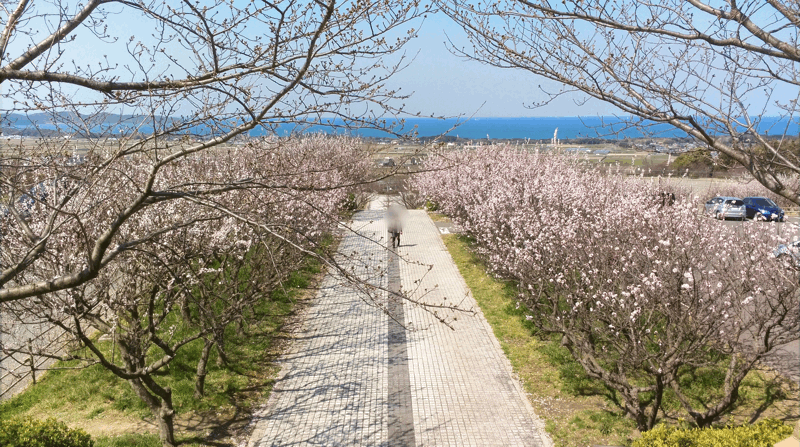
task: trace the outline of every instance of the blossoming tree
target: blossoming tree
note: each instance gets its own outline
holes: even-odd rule
[[[257,129],[273,135],[279,125],[303,126],[322,123],[332,126],[383,127],[382,115],[399,111],[395,101],[404,95],[386,85],[389,78],[406,63],[399,51],[416,34],[411,25],[426,11],[415,1],[317,2],[289,1],[276,3],[196,2],[133,2],[96,0],[80,3],[63,0],[43,4],[22,0],[0,5],[0,84],[3,88],[0,127],[22,128],[39,139],[25,138],[4,143],[0,151],[0,201],[5,214],[16,220],[31,251],[21,258],[5,258],[0,270],[0,303],[76,287],[93,279],[130,245],[116,243],[122,227],[139,212],[194,195],[200,201],[248,182],[247,178],[229,179],[234,184],[198,185],[184,160],[207,155],[212,149]],[[90,212],[99,200],[113,200],[117,203],[92,231],[84,231],[85,252],[55,277],[25,275],[25,271],[46,258],[53,244],[68,243],[51,237],[62,222]],[[46,204],[50,218],[28,224],[18,200],[38,201],[30,189],[38,184],[64,178],[70,176],[62,195]],[[108,171],[124,172],[128,158],[137,158],[137,182],[107,183],[118,180]],[[164,172],[185,170],[185,180],[163,190]],[[154,235],[165,228],[153,225],[147,230]]]
[[[603,176],[568,157],[529,153],[508,148],[493,148],[464,153],[450,153],[428,161],[426,167],[436,172],[417,177],[417,187],[476,240],[477,248],[495,273],[518,282],[521,301],[529,308],[532,320],[543,334],[557,334],[587,375],[601,381],[617,404],[645,431],[655,425],[665,394],[675,398],[699,427],[708,425],[734,406],[745,375],[767,363],[776,364],[778,347],[800,337],[800,308],[796,278],[773,258],[772,250],[782,237],[746,222],[733,228],[703,217],[693,197],[679,197],[673,205],[661,200],[661,190],[641,179],[611,175]],[[693,377],[720,370],[719,391],[711,396],[697,396],[691,385]]]
[[[259,316],[254,311],[296,269],[302,257],[313,253],[335,270],[339,264],[332,254],[320,250],[321,239],[336,229],[349,188],[364,180],[369,164],[362,141],[317,135],[296,139],[265,139],[183,160],[161,171],[152,186],[160,196],[177,197],[154,206],[144,206],[121,223],[109,242],[111,261],[98,271],[97,277],[80,285],[5,303],[0,311],[15,316],[18,323],[46,323],[58,326],[82,350],[64,349],[64,343],[52,345],[50,351],[36,350],[35,355],[84,360],[84,365],[99,364],[128,382],[159,422],[160,433],[165,445],[175,445],[173,430],[174,409],[170,390],[157,377],[190,343],[204,343],[197,367],[195,394],[202,395],[208,357],[214,347],[225,357],[225,334],[232,324],[247,325]],[[136,186],[146,183],[151,161],[135,156],[121,159],[93,176],[80,175],[93,169],[91,160],[71,166],[44,160],[31,174],[23,164],[9,174],[19,176],[49,174],[36,191],[38,196],[3,217],[3,263],[21,265],[37,247],[38,240],[27,235],[47,233],[47,246],[14,277],[12,284],[17,287],[49,277],[60,277],[83,266],[96,241],[119,216],[120,207],[137,195]],[[97,331],[110,337],[119,355],[108,354],[94,335]],[[73,185],[76,179],[92,184],[90,188]]]

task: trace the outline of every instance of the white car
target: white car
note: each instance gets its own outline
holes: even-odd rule
[[[746,207],[742,199],[736,197],[718,196],[706,202],[705,207],[705,212],[720,220],[728,219],[745,220],[746,216]]]

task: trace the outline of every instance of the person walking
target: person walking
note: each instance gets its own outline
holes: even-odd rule
[[[398,205],[393,205],[388,208],[386,213],[387,227],[393,248],[400,248],[400,237],[402,233],[402,227],[401,210]]]

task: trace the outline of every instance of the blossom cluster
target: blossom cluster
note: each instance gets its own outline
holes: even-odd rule
[[[652,180],[618,175],[601,175],[572,157],[528,152],[501,145],[472,151],[444,153],[426,160],[426,172],[416,177],[414,186],[476,240],[476,249],[496,275],[516,281],[521,298],[541,331],[559,334],[588,374],[625,391],[633,388],[633,377],[649,377],[643,382],[675,383],[683,365],[709,365],[709,347],[724,355],[741,355],[747,365],[766,358],[777,345],[798,337],[798,296],[796,279],[775,261],[772,251],[783,237],[765,226],[750,222],[728,225],[702,216],[700,203],[690,195],[678,195],[676,202],[665,201],[663,191]],[[635,414],[637,397],[631,395],[630,412]]]
[[[97,363],[128,382],[163,423],[175,412],[170,393],[155,375],[191,344],[203,346],[195,377],[195,398],[203,396],[207,365],[213,347],[222,362],[227,362],[230,328],[235,323],[240,331],[258,322],[271,300],[309,253],[328,259],[332,254],[324,251],[324,236],[336,230],[349,190],[363,180],[370,167],[360,140],[313,135],[295,139],[260,139],[244,145],[173,157],[167,149],[102,160],[91,153],[83,163],[67,163],[60,157],[4,159],[1,197],[5,206],[0,229],[0,312],[16,326],[56,328],[58,342],[25,344],[16,339],[10,324],[0,328],[4,351],[18,355],[58,358],[65,354],[88,365]],[[114,342],[111,356],[97,347],[96,330],[106,335]],[[3,302],[3,291],[26,290],[37,287],[37,293]],[[70,286],[50,287],[62,278],[73,276],[80,280]],[[42,338],[42,329],[35,329],[32,336]],[[86,350],[76,351],[73,346],[86,346]]]
[[[213,252],[234,243],[249,244],[256,234],[268,234],[291,242],[299,248],[312,247],[315,240],[335,228],[349,187],[357,183],[367,172],[368,164],[363,155],[363,143],[356,139],[312,135],[303,138],[283,139],[269,138],[253,141],[245,145],[214,149],[169,159],[169,151],[153,151],[109,159],[88,155],[83,163],[70,164],[57,157],[5,159],[2,197],[0,269],[3,287],[8,290],[89,271],[95,273],[126,251],[141,250],[168,252],[180,248],[169,241],[174,235],[185,247],[187,234],[196,234],[204,252]]]

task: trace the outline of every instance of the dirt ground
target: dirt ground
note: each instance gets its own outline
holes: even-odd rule
[[[194,436],[221,443],[216,445],[236,445],[236,440],[250,422],[250,413],[244,414],[233,408],[226,408],[217,412],[201,413],[192,412],[177,415],[175,421],[176,434]],[[158,434],[158,428],[156,422],[152,417],[136,418],[116,412],[105,412],[102,417],[94,419],[84,419],[68,424],[74,428],[81,428],[94,437],[101,436],[113,437],[128,433],[147,433]]]

